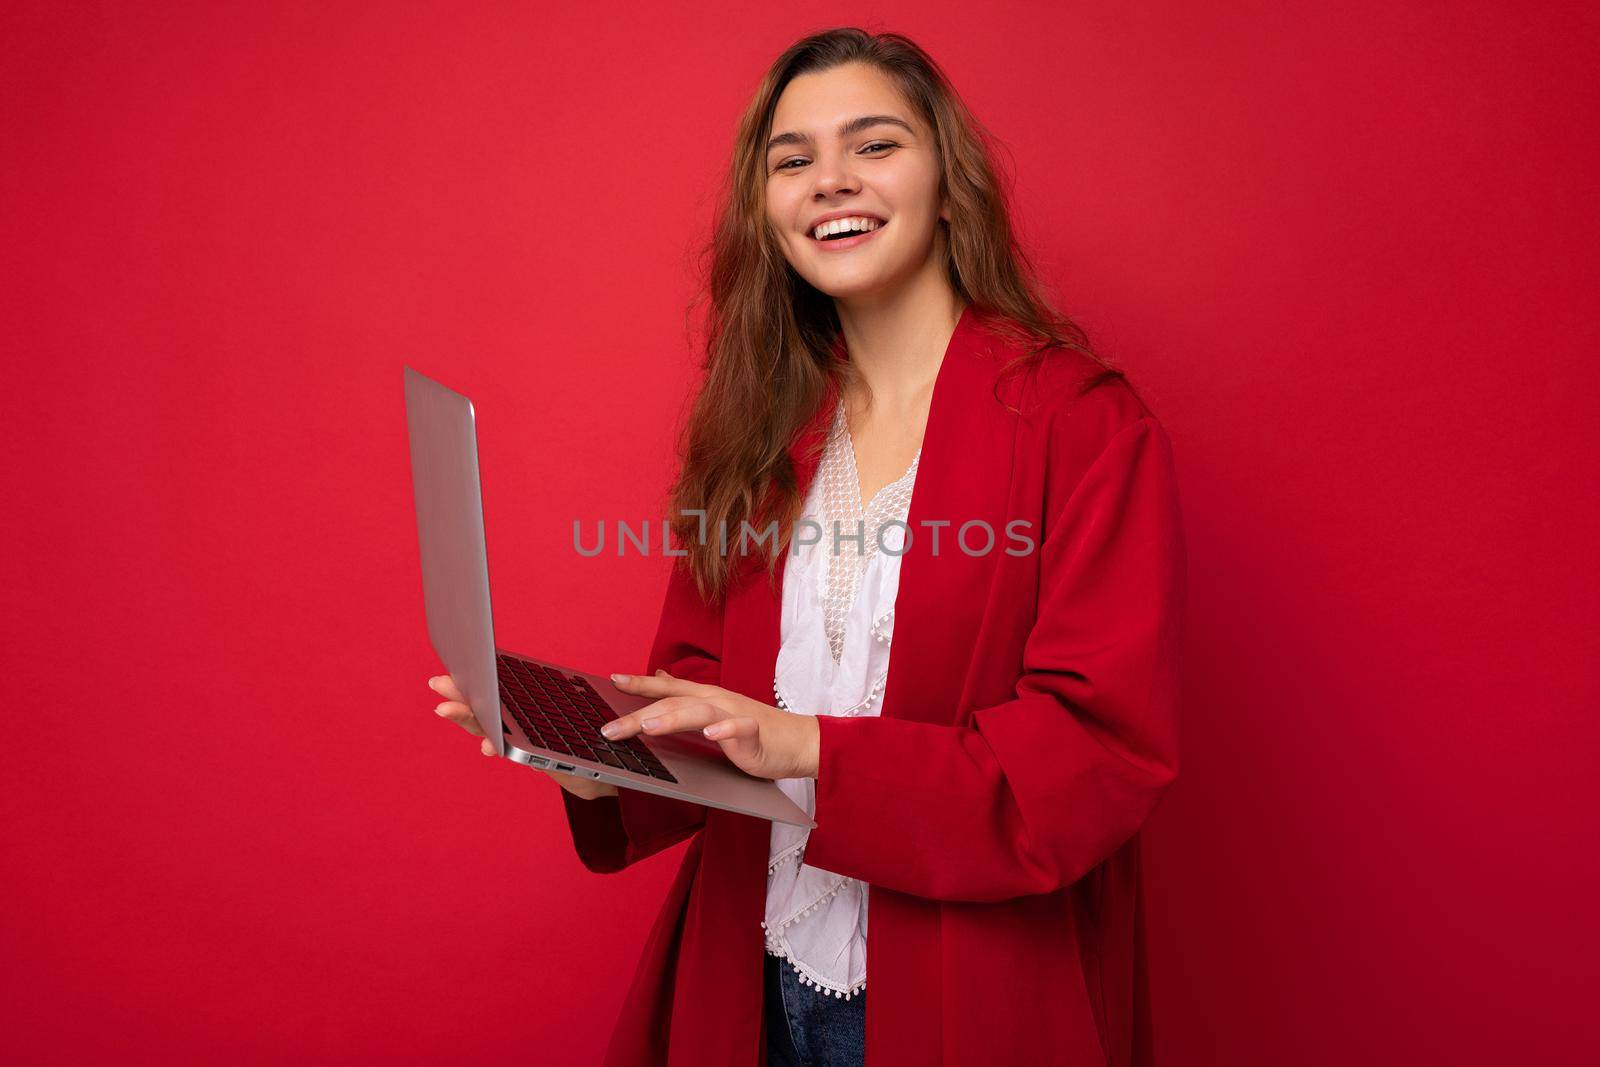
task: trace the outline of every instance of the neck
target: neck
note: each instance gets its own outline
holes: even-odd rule
[[[891,411],[914,407],[931,389],[956,326],[967,303],[939,276],[924,284],[914,284],[892,300],[836,302],[847,351],[867,395],[846,399],[848,404],[882,406]]]

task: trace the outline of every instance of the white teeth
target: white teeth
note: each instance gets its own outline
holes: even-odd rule
[[[883,225],[879,221],[866,217],[858,216],[833,220],[817,226],[811,233],[814,238],[820,240],[834,233],[849,231],[871,232]]]

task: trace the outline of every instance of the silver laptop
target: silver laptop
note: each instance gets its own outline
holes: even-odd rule
[[[532,766],[807,828],[817,824],[772,781],[749,775],[730,762],[716,743],[694,731],[613,742],[599,734],[602,723],[652,703],[653,699],[621,692],[607,678],[495,646],[473,405],[468,398],[406,366],[405,397],[427,626],[431,643],[499,755]]]

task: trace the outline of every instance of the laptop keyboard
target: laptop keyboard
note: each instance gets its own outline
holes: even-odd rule
[[[501,702],[531,740],[548,749],[674,783],[678,781],[637,736],[618,741],[609,740],[599,733],[600,727],[617,716],[586,678],[566,674],[553,668],[497,653]]]

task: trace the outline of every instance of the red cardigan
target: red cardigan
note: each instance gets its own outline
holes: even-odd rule
[[[1152,1062],[1137,832],[1177,772],[1177,660],[1187,567],[1171,442],[1152,414],[1120,380],[1077,396],[1077,386],[1100,367],[1080,354],[1055,352],[1023,378],[1008,374],[996,400],[997,370],[1021,351],[989,329],[990,317],[970,307],[962,315],[937,375],[909,517],[911,544],[902,558],[893,653],[879,717],[820,717],[820,761],[807,864],[868,882],[866,1062],[873,1067],[1146,1065]],[[562,793],[577,854],[590,871],[612,873],[694,835],[640,958],[604,1062],[609,1067],[758,1067],[765,1064],[762,937],[770,822],[631,790],[589,801]],[[706,607],[683,570],[674,566],[648,665],[771,703],[781,601],[759,568],[746,573],[721,610]],[[816,468],[806,449],[825,428],[830,402],[792,448],[804,490]],[[996,537],[988,553],[982,526],[968,529],[963,552],[954,535],[971,519],[986,520]],[[927,521],[947,520],[935,554]],[[1015,529],[1035,547],[1006,536],[1008,521],[1031,522]]]

